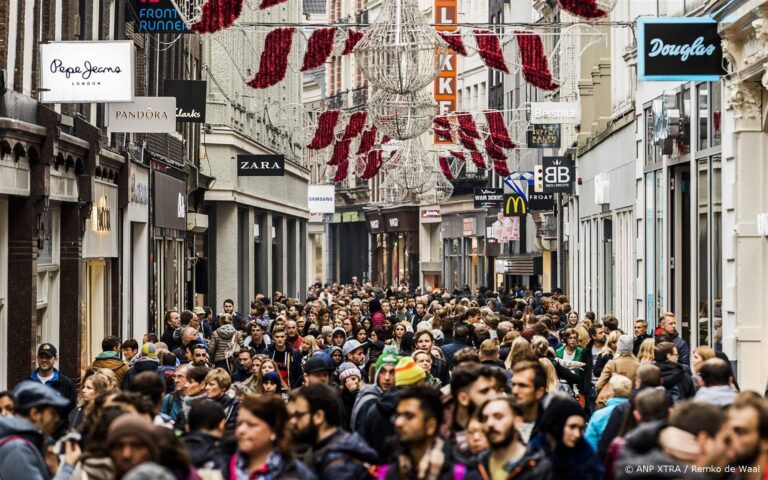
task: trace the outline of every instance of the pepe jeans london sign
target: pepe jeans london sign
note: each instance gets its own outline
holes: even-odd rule
[[[108,105],[109,118],[108,123],[110,131],[122,133],[170,133],[175,131],[176,123],[176,99],[172,97],[136,97],[132,103],[117,103]]]
[[[699,17],[687,17],[683,18],[642,18],[638,20],[638,76],[641,81],[667,81],[671,80],[694,81],[716,81],[724,74],[721,41],[717,28],[717,22],[709,18]]]
[[[530,122],[533,124],[578,124],[580,121],[580,108],[578,102],[533,102],[530,106]]]
[[[41,99],[42,103],[90,103],[129,102],[133,100],[134,60],[134,47],[132,41],[78,41],[76,42],[54,42],[40,45]]]

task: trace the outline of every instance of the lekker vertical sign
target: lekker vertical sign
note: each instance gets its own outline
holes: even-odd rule
[[[457,110],[457,54],[451,50],[448,54],[441,57],[443,62],[434,83],[434,97],[438,104],[439,114],[443,115]],[[453,32],[457,31],[458,7],[458,0],[434,0],[435,24],[435,30],[442,32]],[[452,144],[452,140],[440,137],[435,133],[434,138],[434,144]]]

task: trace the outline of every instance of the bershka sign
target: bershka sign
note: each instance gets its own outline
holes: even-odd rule
[[[41,99],[42,103],[92,103],[129,102],[133,101],[134,83],[134,45],[132,41],[77,41],[44,43],[40,45]]]
[[[527,133],[527,144],[528,148],[560,148],[561,140],[561,128],[560,124],[537,124],[531,125]]]
[[[504,198],[503,188],[474,188],[474,209],[500,208],[503,204]]]
[[[542,163],[543,175],[543,193],[572,193],[573,185],[575,178],[575,167],[569,157],[565,156],[557,157],[543,157]]]
[[[108,114],[108,127],[111,132],[128,133],[170,133],[176,130],[176,101],[174,97],[135,97],[132,103],[119,103],[109,104],[107,108]]]
[[[533,102],[530,106],[530,123],[535,124],[576,124],[580,122],[580,108],[578,102]]]
[[[176,99],[176,121],[184,123],[205,123],[206,107],[207,82],[198,80],[178,80],[166,79],[164,83],[164,92],[168,95],[173,95]]]
[[[168,33],[187,34],[192,33],[179,15],[178,11],[171,0],[130,0],[130,5],[135,21],[136,28],[139,33]]]
[[[284,155],[237,155],[237,172],[238,176],[285,176],[285,159]]]
[[[724,74],[721,42],[717,22],[708,17],[681,17],[676,18],[638,18],[638,79],[646,81],[716,81]]]
[[[335,185],[308,185],[308,210],[313,213],[335,213]]]

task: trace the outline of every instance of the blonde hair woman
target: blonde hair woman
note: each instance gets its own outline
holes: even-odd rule
[[[707,346],[699,346],[693,351],[692,362],[692,367],[694,375],[698,375],[700,370],[701,366],[705,361],[715,357],[715,352],[711,347]]]
[[[520,336],[512,340],[510,351],[505,361],[505,367],[510,371],[516,362],[524,358],[531,353],[530,344],[524,337]]]
[[[643,341],[640,346],[637,357],[640,364],[653,363],[655,356],[655,340],[652,338],[648,338]]]
[[[551,361],[546,358],[539,358],[538,360],[544,369],[546,373],[546,377],[547,381],[546,386],[546,394],[552,394],[558,391],[560,384],[555,368]]]

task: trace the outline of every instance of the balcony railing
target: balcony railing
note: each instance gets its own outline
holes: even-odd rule
[[[335,109],[344,108],[347,106],[347,102],[348,92],[346,90],[335,94],[327,98],[326,102],[329,109]]]
[[[367,86],[363,86],[355,89],[352,92],[352,106],[355,107],[361,106],[367,103],[368,94],[368,90]]]

